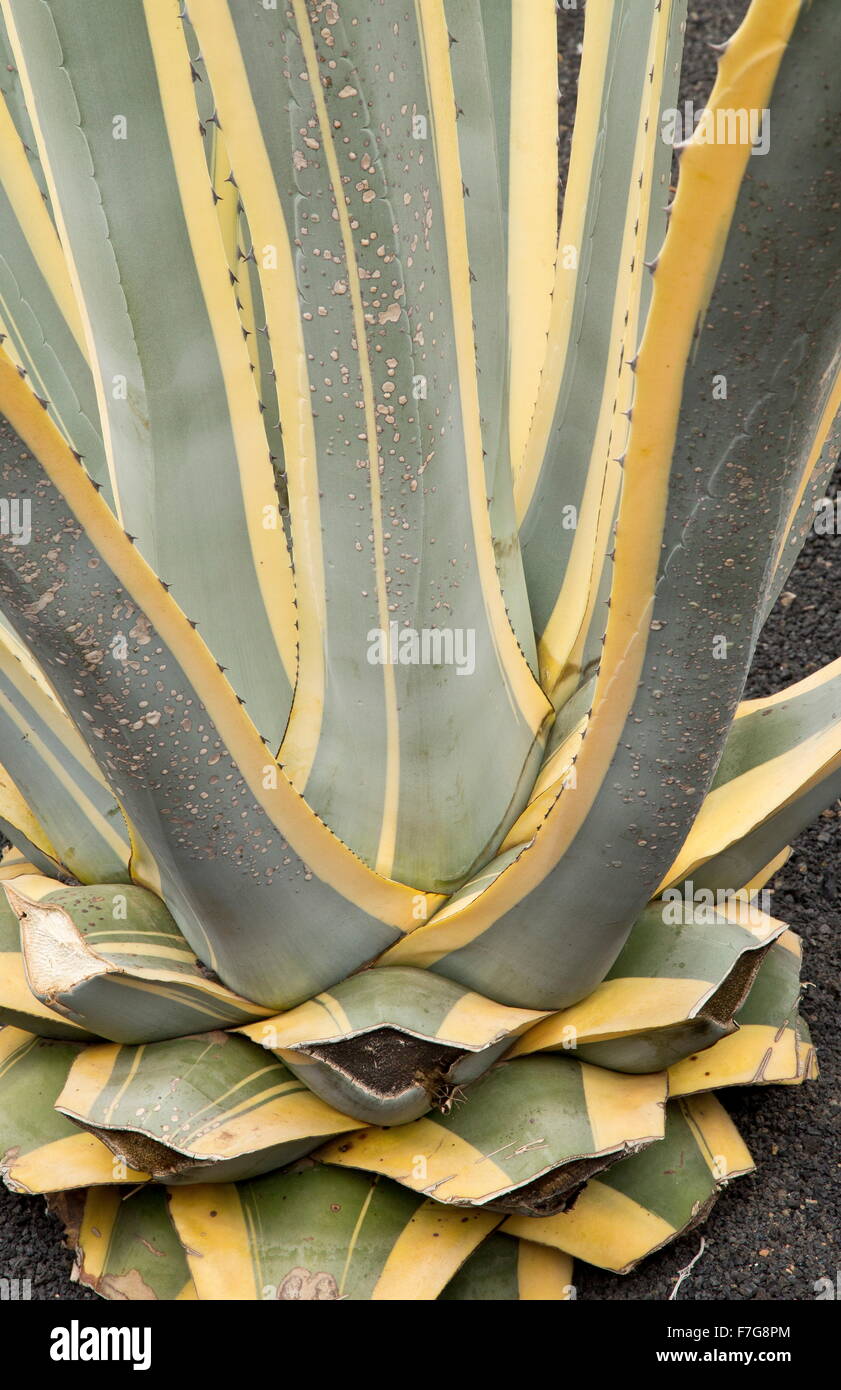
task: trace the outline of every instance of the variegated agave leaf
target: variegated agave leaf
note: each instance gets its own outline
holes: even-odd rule
[[[0,861],[0,1172],[13,1191],[48,1194],[76,1254],[75,1278],[107,1299],[569,1301],[574,1257],[621,1273],[703,1219],[723,1185],[754,1164],[713,1090],[750,1083],[796,1085],[818,1074],[801,1002],[801,946],[766,897],[791,840],[841,787],[841,675],[838,661],[766,699],[741,699],[759,631],[805,539],[837,451],[841,398],[841,266],[838,234],[841,10],[834,0],[757,0],[718,57],[718,76],[699,130],[681,146],[676,197],[666,127],[677,97],[687,0],[587,0],[573,142],[559,216],[554,0],[291,0],[281,5],[212,0],[126,0],[110,5],[0,0],[0,829],[16,847]]]

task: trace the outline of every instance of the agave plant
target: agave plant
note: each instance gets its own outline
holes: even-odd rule
[[[187,0],[5,0],[0,118],[0,387],[1,827],[12,844],[0,869],[0,1164],[13,1191],[47,1194],[66,1222],[81,1280],[108,1298],[563,1299],[572,1296],[572,1257],[621,1273],[704,1217],[724,1183],[754,1166],[715,1089],[812,1078],[815,1054],[798,1011],[800,945],[763,896],[791,840],[841,789],[841,661],[768,699],[742,700],[756,638],[809,530],[837,449],[841,384],[839,176],[841,7],[833,0],[756,0],[726,45],[704,119],[682,144],[676,193],[666,128],[677,97],[686,0],[589,0],[570,162],[559,222],[555,0]]]

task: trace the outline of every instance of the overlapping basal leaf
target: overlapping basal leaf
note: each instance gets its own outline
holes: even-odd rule
[[[288,1007],[346,976],[430,914],[442,899],[377,875],[331,833],[296,792],[268,750],[197,633],[131,544],[0,346],[0,401],[34,455],[13,434],[0,432],[0,472],[7,488],[31,500],[32,537],[24,549],[0,537],[0,593],[6,610],[34,651],[131,822],[133,877],[162,896],[195,953],[233,989],[266,1006]],[[32,603],[32,567],[45,581],[38,602]],[[248,950],[242,950],[244,922],[248,923]]]
[[[526,1240],[512,1240],[502,1235],[491,1235],[468,1260],[439,1296],[442,1301],[568,1301],[575,1298],[575,1290],[572,1280],[573,1261],[564,1252]]]
[[[714,889],[752,877],[841,792],[841,663],[839,659],[773,696],[743,701],[737,710],[714,781],[689,834],[661,887],[689,878],[697,888]]]
[[[197,959],[162,901],[155,894],[134,885],[66,886],[42,875],[17,878],[6,885],[6,898],[19,919],[22,955],[29,987],[40,1002],[90,1033],[121,1043],[143,1043],[242,1024],[269,1012],[227,989]]]
[[[393,1129],[370,1128],[332,1142],[318,1154],[324,1162],[379,1173],[444,1203],[542,1215],[564,1209],[591,1175],[601,1171],[623,1154],[639,1150],[662,1138],[666,1089],[665,1072],[640,1077],[620,1075],[567,1058],[536,1055],[500,1064],[465,1091],[463,1105],[456,1104],[449,1114],[429,1116]]]
[[[149,1174],[115,1159],[114,1154],[92,1134],[82,1132],[54,1107],[72,1066],[83,1050],[76,1044],[38,1037],[8,1026],[0,1030],[0,1173],[11,1190],[26,1193],[50,1193],[73,1187],[103,1184],[134,1184],[147,1181]]]
[[[362,971],[293,1011],[239,1029],[249,1038],[276,1053],[312,1090],[344,1112],[370,1124],[405,1124],[434,1107],[449,1109],[459,1089],[485,1072],[506,1050],[511,1040],[542,1017],[539,1012],[507,1008],[429,972],[396,967],[390,970]]]
[[[706,910],[691,904],[688,914],[659,899],[636,921],[628,941],[603,982],[585,1000],[544,1020],[519,1038],[510,1050],[513,1057],[539,1051],[572,1051],[584,1061],[622,1072],[652,1072],[671,1067],[684,1057],[709,1047],[738,1027],[733,1018],[748,995],[773,942],[786,930],[785,924],[745,901]]]
[[[124,1163],[143,1166],[158,1180],[173,1184],[246,1179],[286,1165],[311,1152],[328,1137],[355,1128],[357,1122],[330,1107],[293,1076],[285,1066],[243,1038],[219,1031],[135,1047],[99,1044],[85,1049],[74,1061],[56,1103],[57,1109],[104,1143]]]
[[[81,1041],[90,1035],[81,1025],[49,1007],[33,993],[26,973],[21,945],[19,921],[3,890],[4,886],[23,876],[37,874],[36,867],[20,859],[10,863],[4,855],[3,866],[0,870],[0,1025],[9,1025],[39,1036]]]
[[[65,1225],[66,1241],[76,1254],[71,1278],[106,1299],[120,1301],[194,1301],[197,1295],[182,1246],[169,1217],[166,1191],[155,1184],[126,1192],[113,1188],[97,1187],[54,1194],[48,1204]]]
[[[730,1086],[797,1082],[812,1076],[814,1052],[799,1016],[801,990],[800,975],[802,949],[800,939],[792,932],[786,931],[765,956],[745,1001],[735,1015],[736,1031],[703,1052],[693,1052],[669,1068],[669,1091],[672,1096],[686,1095]]]
[[[665,1139],[641,1153],[616,1163],[607,1172],[592,1179],[569,1210],[542,1220],[516,1215],[508,1218],[503,1229],[510,1234],[552,1246],[586,1262],[619,1273],[628,1273],[639,1261],[704,1220],[725,1183],[754,1169],[753,1161],[730,1118],[712,1095],[668,1103]]]
[[[485,1211],[457,1211],[423,1199],[397,1185],[362,1174],[305,1163],[300,1170],[241,1183],[176,1188],[171,1193],[171,1212],[201,1300],[336,1301],[427,1301],[436,1299],[468,1256],[502,1219]]]

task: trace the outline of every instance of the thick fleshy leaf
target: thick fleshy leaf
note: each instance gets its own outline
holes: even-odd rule
[[[463,1105],[456,1105],[448,1115],[434,1115],[391,1130],[370,1128],[331,1143],[318,1155],[323,1161],[382,1174],[439,1201],[462,1206],[487,1204],[496,1209],[542,1215],[565,1208],[588,1177],[624,1155],[662,1139],[666,1073],[637,1077],[614,1074],[570,1059],[546,1056],[523,1058],[500,1065],[466,1090]]]
[[[25,874],[33,874],[38,872],[36,865],[31,861],[27,859],[26,855],[15,846],[10,844],[4,847],[0,853],[0,884]]]
[[[0,639],[0,736],[6,768],[14,784],[44,831],[39,841],[23,828],[29,842],[41,850],[42,872],[53,873],[58,865],[83,882],[127,882],[131,845],[125,819],[86,745],[49,686],[36,662],[16,636],[4,626]],[[8,835],[29,853],[13,826]]]
[[[309,1153],[327,1137],[354,1128],[357,1123],[325,1104],[283,1066],[246,1040],[221,1031],[142,1046],[94,1045],[84,1050],[73,1063],[56,1108],[95,1135],[126,1163],[145,1166],[155,1179],[177,1184],[247,1178],[284,1166]]]
[[[55,872],[59,869],[58,858],[43,827],[39,823],[22,794],[4,767],[0,766],[0,832],[23,854],[30,860],[37,860],[40,872]]]
[[[714,781],[688,837],[661,885],[674,884],[689,876],[698,887],[719,887],[726,875],[732,881],[744,881],[835,798],[841,788],[841,658],[793,686],[769,697],[745,701],[738,708]]]
[[[490,1213],[454,1211],[433,1202],[424,1202],[396,1185],[351,1172],[307,1164],[301,1170],[282,1175],[273,1174],[251,1182],[174,1189],[170,1196],[172,1218],[187,1255],[200,1300],[428,1301],[436,1298],[462,1263],[501,1220]]]
[[[287,720],[295,674],[295,623],[291,569],[278,512],[273,471],[214,206],[193,93],[190,62],[175,0],[79,10],[70,0],[38,7],[5,0],[4,9],[64,247],[81,305],[105,435],[117,515],[191,617],[199,622],[262,733],[277,747]],[[207,567],[206,556],[225,554],[225,584],[219,585]]]
[[[755,637],[755,617],[805,461],[813,449],[814,422],[836,371],[839,292],[831,258],[838,245],[836,175],[827,175],[825,149],[837,121],[828,55],[841,10],[822,2],[801,10],[798,0],[757,0],[722,56],[706,119],[682,153],[682,173],[664,246],[655,266],[652,302],[635,366],[633,414],[625,460],[605,644],[573,786],[568,778],[528,844],[487,866],[453,904],[383,956],[383,963],[423,965],[511,1005],[561,1008],[588,995],[605,976],[634,922],[677,854],[709,788],[742,688]],[[707,139],[708,124],[767,107],[772,108],[776,137],[746,178],[753,137],[745,119],[724,143]],[[709,405],[715,377],[731,349],[737,363],[726,398]]]
[[[712,1095],[668,1104],[665,1140],[612,1166],[609,1171],[591,1180],[570,1210],[541,1221],[516,1215],[505,1222],[506,1233],[553,1246],[587,1262],[620,1273],[628,1273],[639,1261],[704,1220],[715,1201],[721,1185],[754,1169],[753,1160],[728,1115]]]
[[[500,284],[507,283],[510,384],[510,467],[515,477],[521,467],[544,368],[551,313],[557,238],[558,189],[557,120],[557,16],[553,0],[537,0],[528,6],[509,0],[490,5],[481,0],[481,19],[490,60],[489,76],[494,85],[495,125],[499,147],[495,163],[501,180],[507,266],[503,266]],[[466,94],[458,73],[480,66],[470,54],[460,53],[452,60],[461,128]],[[460,30],[459,0],[447,0],[446,9],[448,28],[456,42],[467,48],[470,38]],[[474,179],[466,179],[466,187],[472,199]],[[471,243],[472,270],[475,243]],[[472,49],[479,47],[478,35]]]
[[[492,1235],[481,1245],[438,1297],[443,1301],[568,1301],[575,1296],[572,1281],[573,1260],[561,1251],[526,1240],[513,1241],[501,1235]]]
[[[442,0],[425,0],[408,10],[402,0],[351,0],[330,9],[294,0],[287,11],[198,1],[190,7],[246,215],[257,247],[275,248],[270,264],[260,267],[285,438],[299,446],[286,451],[300,646],[300,675],[280,757],[293,782],[327,824],[380,873],[435,891],[451,891],[497,846],[528,795],[552,713],[512,632],[498,578],[487,500],[468,244],[449,43]],[[480,691],[484,718],[474,718]]]
[[[73,1187],[103,1184],[145,1182],[149,1175],[116,1159],[113,1153],[92,1134],[82,1133],[54,1107],[71,1067],[82,1051],[78,1045],[37,1037],[11,1026],[0,1029],[0,1173],[10,1190],[26,1193],[47,1193]]]
[[[811,532],[826,526],[828,516],[834,517],[835,501],[825,496],[836,467],[841,449],[841,365],[815,430],[812,451],[804,466],[800,486],[791,502],[787,530],[781,542],[760,619],[760,625],[764,623],[779,598],[803,545]]]
[[[37,395],[48,401],[51,414],[69,442],[85,459],[87,468],[99,483],[109,487],[94,384],[88,361],[85,334],[64,253],[44,195],[45,179],[35,152],[35,138],[0,15],[0,234],[0,331],[21,370],[25,371]]]
[[[673,106],[677,81],[676,62],[682,48],[686,0],[622,0],[588,7],[574,132],[557,259],[548,351],[523,463],[517,474],[515,494],[528,587],[539,646],[541,681],[558,705],[572,692],[564,683],[579,635],[586,631],[589,600],[597,594],[605,550],[610,549],[621,470],[615,458],[624,454],[627,423],[620,414],[630,406],[634,383],[630,364],[638,343],[651,206],[666,202],[655,157],[661,145],[661,108]]]
[[[569,576],[564,576],[565,597],[574,601],[573,613],[579,624],[565,620],[563,604],[557,603],[545,636],[542,653],[547,668],[558,671],[554,702],[560,706],[600,668],[613,573],[615,534],[621,488],[621,468],[628,432],[617,427],[623,413],[629,422],[634,393],[633,372],[635,360],[626,349],[620,366],[615,404],[616,415],[599,507],[597,528],[593,534],[592,499],[593,487],[592,462],[585,499],[584,523],[595,537],[592,571],[586,591],[586,604],[581,602],[587,574],[580,552],[570,554]],[[643,173],[643,198],[648,198],[648,216],[642,258],[645,271],[654,264],[662,248],[672,196],[673,126],[678,94],[687,7],[686,0],[673,0],[668,18],[668,35],[661,84],[655,64],[649,71],[659,84],[658,137],[647,154],[653,164],[650,180]],[[638,343],[649,313],[654,278],[646,272],[638,289],[634,281],[629,311],[627,342]],[[634,244],[634,271],[641,242]],[[654,122],[653,101],[649,122]]]
[[[132,825],[134,879],[162,896],[196,954],[236,991],[276,1010],[294,1005],[351,973],[428,915],[441,900],[377,875],[336,839],[296,792],[270,754],[197,633],[133,547],[0,347],[0,403],[38,460],[10,433],[0,431],[0,476],[7,489],[31,500],[32,538],[25,549],[0,536],[0,594],[6,612],[26,638],[108,779]],[[33,571],[43,574],[45,586],[33,602]],[[244,922],[248,924],[248,950],[243,950]]]
[[[571,698],[559,712],[547,743],[546,754],[526,807],[511,827],[501,847],[502,856],[512,850],[519,851],[533,839],[557,799],[559,789],[574,788],[577,783],[576,764],[588,726],[592,703],[593,681],[589,681]],[[457,912],[457,899],[455,894],[443,912]],[[478,884],[475,878],[467,888],[468,893],[475,894]],[[491,868],[494,877],[502,862],[501,856]],[[444,918],[444,913],[438,913],[439,924]]]
[[[459,1087],[479,1077],[506,1049],[511,1039],[542,1017],[532,1011],[508,1009],[429,972],[397,968],[361,972],[295,1010],[237,1030],[278,1055],[311,1089],[345,1113],[371,1124],[404,1124],[421,1116],[434,1106],[447,1111]]]
[[[77,1254],[70,1278],[105,1298],[114,1301],[195,1300],[197,1295],[182,1246],[169,1217],[166,1192],[157,1185],[147,1185],[126,1194],[115,1188],[97,1187],[58,1194],[49,1199],[49,1206],[65,1224],[67,1243]]]
[[[37,143],[18,72],[15,66],[4,19],[0,13],[0,88],[16,134],[27,158],[31,175],[34,179],[48,215],[52,218],[47,186],[37,149]]]
[[[514,509],[513,460],[522,455],[533,410],[548,325],[557,234],[557,134],[555,13],[554,0],[539,0],[525,7],[510,0],[495,0],[489,11],[487,0],[444,0],[462,176],[487,496],[499,580],[511,624],[532,671],[537,672],[537,654]]]
[[[802,1057],[803,1049],[798,1037],[800,986],[801,943],[794,933],[786,932],[766,955],[748,995],[736,1016],[737,1031],[703,1052],[690,1054],[669,1069],[669,1095],[677,1096],[712,1090],[731,1085],[751,1085],[804,1080],[810,1075],[811,1065]]]
[[[0,1025],[10,1025],[39,1036],[70,1040],[83,1040],[90,1035],[84,1028],[46,1006],[32,991],[27,980],[21,946],[18,918],[0,887]],[[10,884],[19,876],[35,872],[33,866],[22,861],[8,862],[4,856],[0,877],[3,886]]]
[[[96,1035],[120,1043],[146,1043],[216,1028],[233,1027],[269,1012],[228,990],[199,963],[160,898],[137,886],[64,886],[44,877],[18,879],[6,885],[8,900],[20,920],[21,945],[29,986],[40,1001]]]
[[[690,1054],[706,1048],[736,1029],[734,1015],[744,1002],[773,941],[786,931],[785,925],[746,902],[704,910],[693,904],[684,915],[683,906],[657,901],[638,919],[626,944],[605,979],[586,1000],[539,1023],[512,1045],[512,1057],[540,1051],[573,1051],[580,1059],[615,1071],[640,1073],[664,1070]]]
[[[21,851],[15,846],[9,843],[0,852],[0,884],[4,884],[16,878],[26,875],[38,875],[39,871],[36,865]]]

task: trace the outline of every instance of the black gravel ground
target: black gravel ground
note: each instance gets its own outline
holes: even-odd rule
[[[679,1272],[697,1255],[703,1233],[706,1249],[678,1291],[679,1300],[811,1300],[818,1280],[835,1277],[841,1266],[841,1146],[839,1142],[839,1107],[841,1103],[841,1050],[838,1029],[841,970],[841,916],[835,870],[841,859],[841,806],[836,806],[795,843],[793,856],[775,881],[774,912],[801,934],[806,943],[804,978],[808,983],[803,1008],[817,1045],[822,1069],[821,1082],[796,1088],[772,1087],[729,1091],[724,1098],[757,1163],[756,1175],[739,1181],[723,1194],[702,1231],[679,1239],[624,1280],[581,1265],[575,1268],[579,1299],[668,1300]],[[787,587],[787,596],[770,617],[762,636],[748,688],[750,696],[769,694],[805,676],[841,654],[841,609],[838,575],[841,565],[839,538],[811,536]],[[0,1187],[0,1277],[32,1280],[32,1298],[82,1300],[96,1296],[69,1282],[71,1255],[62,1249],[60,1225],[44,1211],[43,1199],[13,1197]],[[704,104],[714,76],[714,59],[707,45],[731,34],[748,5],[745,0],[697,0],[690,8],[681,98]],[[561,113],[561,149],[567,149],[573,110],[581,14],[571,10],[560,15],[563,86]]]

